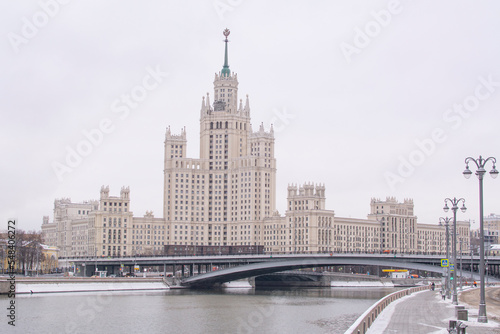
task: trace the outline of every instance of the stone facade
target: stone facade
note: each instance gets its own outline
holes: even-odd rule
[[[50,224],[47,216],[43,217],[42,231],[44,236],[44,242],[48,245],[58,247],[60,251],[59,256],[63,257],[72,256],[84,256],[88,254],[88,248],[89,244],[88,239],[88,226],[90,214],[98,209],[99,205],[97,201],[92,200],[81,203],[73,203],[70,198],[64,198],[60,199],[56,199],[54,203],[54,220]]]
[[[385,201],[378,199],[371,199],[371,212],[368,216],[369,219],[377,221],[380,225],[380,245],[381,249],[393,252],[413,253],[418,251],[417,238],[417,218],[413,212],[413,199],[405,199],[401,204],[393,197],[387,197]]]
[[[330,210],[325,210],[325,189],[324,185],[315,185],[307,183],[300,187],[293,185],[288,186],[287,209],[283,218],[276,210],[273,215],[264,219],[264,226],[263,243],[266,252],[295,253],[324,252],[331,252],[333,235],[332,231],[334,212]]]
[[[498,244],[500,243],[499,239],[500,227],[500,215],[497,215],[492,213],[487,216],[485,216],[483,221],[484,227],[484,234],[485,242],[486,246],[490,247],[491,245]]]
[[[364,253],[401,253],[446,254],[446,240],[445,227],[437,224],[421,224],[413,214],[413,201],[405,200],[401,203],[389,196],[386,201],[371,199],[371,212],[366,219],[336,217],[334,211],[325,209],[325,186],[306,183],[300,187],[293,185],[288,187],[287,210],[283,216],[276,211],[270,216],[258,221],[251,222],[169,221],[163,218],[155,218],[150,211],[142,217],[134,217],[130,209],[130,193],[128,188],[122,188],[119,196],[109,196],[109,187],[102,187],[100,202],[72,203],[67,199],[55,200],[55,219],[51,224],[45,216],[42,227],[44,242],[65,250],[62,257],[94,257],[148,255],[162,255],[164,245],[220,245],[263,245],[266,253],[343,253],[347,252]],[[462,253],[467,254],[470,243],[470,222],[457,221],[458,240],[462,239]],[[452,229],[450,225],[450,249]],[[460,247],[457,242],[457,250],[460,254]]]

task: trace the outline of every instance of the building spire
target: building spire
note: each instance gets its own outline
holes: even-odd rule
[[[221,72],[221,76],[230,76],[230,71],[228,63],[228,41],[227,37],[229,36],[230,32],[230,30],[226,28],[223,32],[224,36],[226,37],[224,41],[225,43],[225,52],[224,63],[223,68]]]

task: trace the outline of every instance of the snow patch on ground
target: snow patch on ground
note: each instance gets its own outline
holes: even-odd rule
[[[225,283],[222,284],[222,287],[227,288],[253,288],[251,284],[247,281],[249,280],[240,280],[236,281],[233,281]]]
[[[70,292],[99,291],[116,291],[139,290],[166,290],[170,288],[161,282],[100,282],[78,283],[23,283],[16,283],[16,293],[20,294],[27,293],[47,293]]]
[[[390,287],[394,287],[394,285],[392,282],[368,281],[332,281],[331,284],[332,287]]]
[[[490,319],[489,318],[487,323],[479,323],[477,320],[479,311],[478,308],[474,308],[470,307],[470,305],[462,303],[461,305],[465,306],[465,309],[468,310],[468,321],[461,321],[465,324],[470,327],[474,326],[474,328],[478,327],[489,328],[500,328],[500,323]],[[440,294],[436,295],[437,302],[444,304],[448,308],[455,309],[455,305],[452,304],[450,300],[443,300]],[[452,318],[445,319],[447,323],[450,320],[457,320],[453,316]],[[464,291],[465,290],[469,289],[464,287]]]

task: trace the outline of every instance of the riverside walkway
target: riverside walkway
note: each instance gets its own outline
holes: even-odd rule
[[[455,307],[449,299],[443,301],[438,290],[434,291],[426,290],[402,298],[392,303],[383,310],[373,323],[366,333],[370,334],[391,333],[418,334],[447,334],[448,330],[449,320],[456,320],[455,313]],[[466,333],[471,334],[500,334],[500,314],[490,312],[487,301],[488,324],[477,323],[478,306],[473,306],[461,303],[458,305],[464,305],[469,313],[469,321],[463,321],[467,326]]]

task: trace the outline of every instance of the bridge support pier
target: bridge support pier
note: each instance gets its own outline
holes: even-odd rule
[[[95,266],[87,264],[84,268],[85,268],[84,271],[85,275],[83,276],[92,277],[90,276],[95,275]]]
[[[189,277],[194,276],[194,264],[190,264],[189,267]]]

